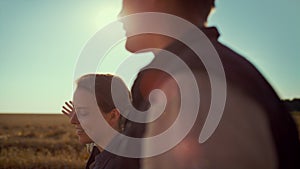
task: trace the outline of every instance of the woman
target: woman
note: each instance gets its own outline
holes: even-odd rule
[[[89,158],[86,165],[86,169],[89,169],[93,167],[95,159],[95,156],[99,154],[100,153],[99,149],[96,145],[88,135],[83,131],[79,128],[76,127],[78,138],[78,139],[81,144],[85,144],[89,153],[90,153],[90,157]],[[62,107],[62,113],[66,115],[70,118],[70,122],[73,124],[71,121],[76,121],[77,121],[78,124],[79,122],[76,115],[72,101],[68,101],[70,102],[65,102],[65,106]],[[76,118],[76,120],[75,120],[75,116]]]
[[[119,99],[123,99],[125,103],[129,103],[126,101],[130,101],[130,95],[128,89],[123,81],[118,77],[112,75],[106,74],[89,74],[81,77],[77,82],[77,87],[74,93],[73,99],[75,103],[75,109],[72,101],[65,102],[66,105],[62,107],[62,112],[69,117],[71,124],[75,125],[77,135],[80,143],[88,145],[88,150],[90,150],[91,154],[86,166],[86,169],[90,169],[95,167],[95,157],[100,155],[99,154],[103,151],[102,147],[96,145],[93,141],[87,134],[80,123],[80,120],[78,118],[78,114],[80,117],[80,111],[89,112],[93,112],[97,111],[102,114],[108,125],[117,131],[122,132],[126,121],[124,117],[120,113],[119,109],[116,108],[111,92],[112,90],[112,82],[117,85],[117,90]],[[105,168],[110,165],[108,163],[109,159],[101,159],[106,164],[102,167]],[[97,122],[87,121],[92,124],[93,122],[92,127],[94,127],[98,125]],[[97,104],[97,107],[93,106]],[[106,156],[102,158],[107,158]],[[95,104],[92,103],[95,101]],[[98,156],[97,159],[100,159]]]

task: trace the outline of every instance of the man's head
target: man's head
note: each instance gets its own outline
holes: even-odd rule
[[[86,126],[91,126],[90,129],[94,126],[100,127],[103,124],[97,124],[100,122],[90,116],[94,112],[101,112],[104,118],[109,125],[113,128],[118,131],[122,131],[123,126],[124,128],[125,119],[120,113],[119,109],[116,108],[112,94],[111,95],[112,87],[112,83],[116,84],[117,89],[113,88],[115,91],[116,89],[118,99],[129,100],[131,99],[127,96],[130,96],[129,92],[124,82],[118,77],[112,75],[96,74],[90,74],[81,77],[77,82],[77,87],[74,93],[73,102],[74,102],[75,112],[71,118],[71,123],[74,124],[77,130],[77,134],[80,142],[84,144],[93,142],[90,138],[85,132],[82,127],[78,118],[78,113],[80,113],[83,118],[85,115],[87,120],[83,119]]]
[[[123,6],[121,11],[119,15],[124,16],[145,12],[157,12],[169,14],[177,16],[182,18],[186,20],[199,27],[203,27],[204,26],[211,11],[214,7],[214,0],[123,0]],[[143,50],[147,48],[164,48],[169,42],[170,44],[171,39],[164,36],[149,34],[142,35],[138,35],[132,36],[127,38],[126,47],[130,52],[136,52],[140,50]],[[133,27],[142,27],[144,23],[124,23],[124,27],[126,32],[130,32],[136,28]],[[146,19],[144,22],[148,22]],[[152,24],[155,25],[155,23]]]

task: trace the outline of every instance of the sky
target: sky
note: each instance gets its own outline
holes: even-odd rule
[[[122,5],[121,0],[91,0],[87,1],[75,0],[53,0],[49,1],[37,0],[0,0],[0,113],[59,113],[64,102],[72,98],[74,83],[74,71],[79,56],[86,43],[97,31],[116,19]],[[300,98],[300,72],[298,68],[300,63],[300,21],[299,0],[254,0],[250,1],[240,0],[216,0],[216,7],[208,22],[208,26],[216,26],[221,34],[220,41],[244,56],[258,68],[271,84],[282,99]],[[152,57],[150,54],[142,56],[132,56],[124,49],[124,39],[110,51],[98,70],[100,72],[115,72],[119,64],[130,57],[134,58],[133,66],[137,70],[150,61]],[[130,86],[134,78],[132,76],[124,81]]]

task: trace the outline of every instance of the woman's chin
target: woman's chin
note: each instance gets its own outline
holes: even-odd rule
[[[88,144],[93,142],[90,138],[82,136],[77,136],[80,138],[78,138],[80,143],[83,144]]]

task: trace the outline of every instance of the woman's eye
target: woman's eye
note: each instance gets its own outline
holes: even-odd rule
[[[87,116],[89,113],[90,112],[84,111],[77,111],[77,115],[81,117]]]

